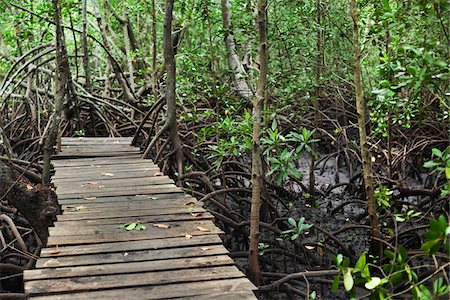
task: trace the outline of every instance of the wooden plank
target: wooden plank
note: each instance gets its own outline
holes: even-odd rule
[[[202,205],[194,198],[187,198],[183,197],[173,198],[169,197],[163,198],[154,197],[146,195],[136,196],[132,197],[128,196],[124,197],[110,197],[117,201],[106,201],[100,202],[96,201],[97,199],[101,200],[103,198],[98,198],[91,200],[80,200],[79,203],[87,208],[109,208],[114,207],[141,208],[145,206],[154,207],[178,207],[189,206],[193,203],[192,205]],[[63,209],[67,209],[69,206],[73,206],[73,203],[66,204],[64,203],[60,203]],[[164,194],[168,196],[171,194]]]
[[[95,141],[96,143],[109,142],[114,141],[112,142],[121,141],[132,141],[133,137],[124,137],[120,136],[122,137],[62,137],[61,139],[62,143],[69,141],[81,141],[79,142]]]
[[[66,226],[50,227],[49,230],[50,235],[55,236],[66,236],[75,235],[79,236],[84,235],[98,235],[120,233],[127,233],[128,231],[118,228],[123,223],[117,223],[115,224],[103,224],[95,226],[89,226],[81,225],[76,227]],[[166,222],[163,224],[155,223],[150,223],[142,222],[147,228],[144,232],[156,231],[156,233],[167,234],[171,234],[175,231],[179,231],[185,228],[192,230],[198,227],[209,229],[211,232],[215,226],[210,220],[204,220],[195,219],[191,220]],[[158,227],[157,225],[164,225],[171,226],[168,228]],[[132,219],[128,221],[138,221],[133,219]],[[182,233],[185,235],[186,231]]]
[[[58,199],[59,204],[64,205],[84,204],[89,203],[108,203],[123,202],[140,201],[143,199],[156,200],[179,199],[183,199],[187,201],[191,198],[183,193],[174,193],[166,194],[157,193],[153,194],[142,194],[123,196],[104,196],[93,198],[86,199],[82,197],[78,197],[67,199]]]
[[[79,177],[83,178],[84,176],[91,175],[100,175],[105,172],[113,173],[113,176],[109,176],[101,175],[105,177],[113,177],[117,173],[124,173],[133,172],[141,174],[142,172],[143,174],[154,173],[161,174],[160,170],[157,166],[153,165],[145,165],[141,163],[136,165],[115,166],[95,167],[88,168],[84,167],[75,167],[63,172],[55,171],[54,179],[62,178]]]
[[[86,266],[52,268],[31,270],[24,274],[24,281],[75,277],[104,275],[121,274],[128,274],[145,272],[164,271],[168,270],[187,269],[207,267],[218,266],[233,265],[234,263],[232,259],[226,255],[215,255],[211,256],[207,256],[184,258],[168,259],[162,260],[135,262],[118,263],[110,264],[102,264]]]
[[[96,157],[106,157],[125,156],[131,154],[135,155],[140,154],[140,151],[132,151],[112,152],[113,153],[104,152],[98,151],[100,152],[81,153],[83,152],[78,153],[64,152],[52,156],[52,159],[56,160],[61,159],[74,158],[81,157],[85,158]]]
[[[213,293],[209,293],[201,295],[192,295],[188,297],[184,296],[184,295],[176,299],[208,300],[212,299],[219,300],[253,300],[257,299],[254,293],[250,290],[246,291],[235,291],[229,292]]]
[[[38,260],[38,267],[42,267],[43,263],[42,258],[53,258],[63,256],[78,256],[78,260],[82,254],[83,255],[90,254],[127,252],[141,250],[163,250],[162,252],[168,251],[168,249],[178,247],[183,247],[189,255],[193,253],[187,248],[195,245],[196,249],[200,246],[219,244],[222,244],[222,240],[216,235],[209,236],[203,235],[198,236],[194,236],[191,238],[179,237],[164,239],[143,240],[137,241],[114,242],[106,243],[82,245],[65,246],[44,248],[41,253],[41,259]],[[160,257],[157,259],[164,259],[157,254],[155,257]],[[164,257],[168,258],[171,256],[166,256]],[[203,251],[202,254],[206,254]],[[68,265],[66,260],[66,265]]]
[[[89,192],[83,193],[63,194],[59,196],[59,199],[70,199],[84,197],[88,198],[96,197],[119,196],[132,196],[136,195],[136,192],[144,193],[149,195],[153,194],[166,193],[168,194],[173,193],[183,193],[183,190],[180,188],[164,188],[150,187],[140,188],[138,192],[136,189],[129,190],[125,190],[107,191],[105,190],[101,192]]]
[[[170,284],[154,286],[145,286],[128,288],[124,288],[73,293],[57,295],[49,295],[33,297],[33,299],[40,300],[64,300],[68,299],[75,300],[82,300],[91,299],[100,300],[123,299],[145,300],[164,299],[170,299],[209,294],[216,292],[226,294],[240,291],[251,290],[256,290],[255,286],[249,282],[247,278],[237,278],[233,279],[226,279],[202,281],[185,283]],[[231,296],[228,300],[234,300]]]
[[[99,213],[105,213],[117,211],[132,210],[150,210],[157,209],[161,210],[166,209],[179,209],[185,206],[185,212],[190,213],[192,208],[196,207],[199,208],[201,207],[200,202],[196,202],[196,204],[189,205],[185,205],[182,203],[173,201],[155,200],[148,200],[145,202],[138,202],[120,203],[123,205],[106,205],[107,203],[103,205],[97,206],[87,204],[85,205],[80,205],[76,206],[72,205],[65,205],[62,207],[65,215],[72,214]],[[189,201],[185,203],[192,203]]]
[[[199,206],[197,207],[192,207],[168,208],[166,209],[162,208],[158,209],[158,208],[146,210],[129,210],[125,211],[121,210],[115,211],[99,214],[98,212],[88,213],[83,213],[82,211],[75,213],[70,213],[68,212],[62,215],[58,215],[57,218],[58,221],[75,221],[86,220],[105,219],[123,217],[136,217],[134,218],[149,216],[164,215],[181,214],[185,214],[205,212],[204,208]]]
[[[208,257],[214,255],[223,255],[228,254],[227,249],[223,247],[220,243],[219,245],[194,246],[179,248],[141,250],[137,251],[121,252],[105,253],[81,255],[69,256],[64,256],[49,258],[39,259],[36,268],[40,269],[44,269],[62,267],[70,267],[121,263],[150,261],[165,260],[179,258]]]
[[[55,228],[61,227],[86,226],[94,226],[109,225],[122,224],[134,221],[138,221],[144,224],[156,223],[173,222],[182,221],[205,220],[210,220],[214,218],[210,213],[206,212],[199,215],[195,214],[193,215],[189,214],[167,215],[149,216],[145,217],[139,216],[141,217],[131,219],[126,217],[120,218],[98,219],[89,220],[73,221],[59,221],[54,224]]]
[[[57,191],[59,196],[63,198],[67,196],[80,195],[98,196],[103,195],[118,195],[116,196],[131,194],[136,194],[137,187],[138,187],[139,191],[151,191],[166,190],[183,191],[173,183],[168,184],[163,182],[162,184],[156,185],[149,184],[138,186],[125,186],[104,185],[100,185],[101,189],[99,186],[87,185],[83,187],[72,186],[64,191]]]
[[[27,282],[25,289],[25,293],[34,294],[43,294],[59,292],[76,291],[86,291],[102,289],[152,285],[158,285],[182,282],[194,282],[202,280],[224,279],[233,278],[242,278],[243,274],[234,266],[221,266],[217,267],[176,270],[172,270],[164,272],[149,272],[134,274],[125,274],[69,278],[57,279],[52,279],[32,281]]]
[[[101,158],[90,158],[84,159],[78,158],[74,159],[58,160],[51,163],[57,168],[60,169],[68,168],[76,166],[85,166],[104,165],[121,164],[133,162],[138,162],[153,163],[151,159],[142,159],[142,155],[129,155],[121,157]]]
[[[186,224],[183,224],[176,230],[171,231],[167,229],[154,228],[154,230],[149,229],[141,231],[133,231],[113,233],[101,233],[89,235],[77,235],[73,234],[69,235],[53,236],[51,235],[48,239],[48,246],[65,245],[74,245],[111,242],[116,241],[131,241],[142,240],[157,239],[179,237],[186,237],[186,235],[194,236],[201,235],[206,235],[223,234],[223,231],[216,227],[205,227],[210,231],[206,232],[198,230],[197,227],[192,227]]]
[[[61,178],[55,177],[53,181],[56,183],[61,184],[65,182],[93,181],[104,180],[110,177],[113,177],[118,179],[141,178],[149,178],[156,177],[157,174],[160,174],[159,170],[155,170],[153,171],[149,171],[145,173],[141,172],[140,173],[132,170],[128,171],[120,172],[115,172],[113,176],[105,176],[100,174],[101,172],[89,174],[73,174],[73,176],[65,175],[67,176]]]
[[[140,240],[136,241],[114,242],[82,245],[56,246],[42,249],[41,258],[51,258],[63,256],[83,255],[90,254],[107,253],[124,252],[142,250],[150,250],[167,249],[179,247],[199,246],[219,244],[222,244],[222,240],[217,236],[198,235],[200,236],[194,236],[190,238],[183,237],[179,237],[164,239]]]

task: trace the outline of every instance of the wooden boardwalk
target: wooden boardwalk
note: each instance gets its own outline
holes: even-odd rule
[[[219,236],[223,232],[212,223],[213,216],[204,210],[199,202],[183,193],[170,178],[161,174],[159,168],[149,160],[142,160],[139,149],[129,146],[131,138],[63,138],[62,151],[53,162],[56,172],[53,180],[63,212],[49,231],[48,246],[43,249],[36,269],[24,272],[25,291],[33,299],[124,299],[168,299],[172,298],[195,299],[256,299],[253,292],[256,288],[237,268],[225,249]],[[129,222],[139,222],[147,228],[141,231],[120,229],[119,226]]]

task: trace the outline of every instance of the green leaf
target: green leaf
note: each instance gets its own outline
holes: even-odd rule
[[[378,277],[372,277],[369,282],[368,281],[365,285],[366,289],[371,290],[375,289],[376,287],[380,285],[381,281],[382,280]]]
[[[125,229],[129,231],[135,229],[137,225],[137,223],[135,222],[130,223],[127,227],[126,225]]]
[[[437,166],[441,165],[441,163],[434,161],[428,161],[426,162],[425,162],[423,166],[426,168],[433,168]]]
[[[293,227],[298,227],[295,225],[297,225],[295,220],[292,218],[288,218],[288,223]]]
[[[340,280],[340,274],[338,274],[334,279],[332,283],[332,292],[335,293],[336,293],[339,286]]]
[[[354,270],[355,272],[363,270],[366,264],[366,254],[364,251],[359,258],[355,265],[355,269]]]
[[[439,149],[435,148],[433,148],[432,151],[432,153],[436,156],[440,158],[442,157],[442,153]]]
[[[338,266],[340,266],[343,260],[343,256],[342,254],[338,254],[335,259],[337,267]]]
[[[351,290],[352,290],[354,283],[353,277],[350,269],[346,268],[343,273],[343,277],[344,287],[347,292]]]

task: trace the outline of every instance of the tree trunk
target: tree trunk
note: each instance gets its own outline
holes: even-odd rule
[[[82,16],[83,20],[82,27],[82,32],[81,39],[83,55],[83,66],[85,78],[85,82],[86,90],[90,91],[91,87],[91,73],[89,67],[89,55],[87,41],[87,0],[83,0],[82,5]]]
[[[172,39],[172,24],[174,0],[166,0],[165,8],[164,29],[163,35],[164,37],[164,57],[166,65],[167,80],[166,87],[166,91],[165,95],[167,104],[167,117],[165,125],[169,133],[173,148],[174,148],[178,171],[178,177],[182,176],[183,172],[183,159],[182,144],[178,132],[176,116],[176,64]]]
[[[358,123],[360,138],[360,143],[363,171],[364,184],[367,201],[369,218],[370,218],[372,241],[372,251],[375,251],[374,254],[380,254],[376,253],[379,249],[376,245],[380,246],[379,241],[377,243],[376,239],[381,237],[376,209],[376,200],[374,196],[374,187],[372,175],[372,166],[367,137],[366,127],[367,119],[367,112],[362,83],[361,68],[361,52],[359,42],[358,17],[356,0],[351,0],[351,15],[353,22],[354,61],[354,78],[356,97],[356,105],[358,117]]]
[[[55,86],[55,96],[54,100],[55,108],[53,115],[49,122],[51,122],[49,133],[45,141],[43,151],[43,185],[50,185],[51,157],[54,152],[54,148],[56,144],[60,124],[62,115],[64,99],[68,90],[68,79],[69,69],[68,58],[61,23],[61,9],[59,0],[53,0],[56,37],[56,63]]]
[[[222,16],[223,23],[225,31],[225,43],[227,48],[228,54],[228,62],[234,76],[234,80],[235,88],[239,96],[245,99],[249,99],[253,94],[251,90],[246,81],[246,74],[245,70],[242,65],[236,52],[236,46],[235,44],[232,30],[230,4],[229,0],[221,0]]]
[[[261,156],[260,145],[261,123],[261,117],[262,105],[265,98],[265,90],[267,81],[268,67],[268,53],[267,30],[267,0],[258,0],[257,4],[258,18],[259,40],[260,72],[256,93],[253,102],[253,138],[252,161],[252,200],[251,205],[250,228],[249,263],[247,273],[251,280],[257,285],[262,284],[262,279],[259,262],[258,245],[260,233],[260,229],[259,225],[260,219],[261,194],[264,182],[264,177]]]

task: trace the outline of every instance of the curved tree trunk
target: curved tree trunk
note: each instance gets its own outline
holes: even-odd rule
[[[236,52],[236,46],[234,40],[231,23],[231,17],[230,4],[229,0],[221,0],[222,16],[223,23],[225,31],[225,43],[227,48],[228,54],[228,62],[234,76],[234,82],[236,91],[241,98],[249,99],[253,94],[246,81],[246,72],[242,65]]]

